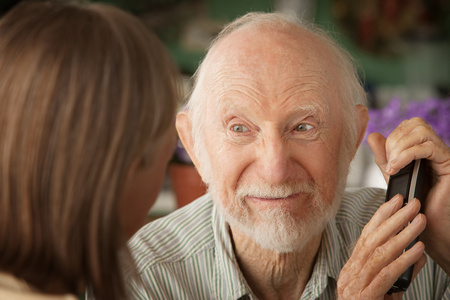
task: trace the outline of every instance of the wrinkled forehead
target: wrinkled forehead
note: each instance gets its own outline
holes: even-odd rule
[[[202,78],[205,90],[209,94],[208,98],[217,100],[227,98],[228,94],[236,90],[253,92],[270,97],[278,97],[280,93],[288,92],[297,93],[305,91],[311,93],[313,97],[328,100],[328,93],[336,93],[336,85],[338,76],[333,57],[325,43],[311,33],[297,27],[277,29],[264,25],[250,25],[234,32],[215,45],[210,54],[205,61],[205,67]],[[323,103],[327,105],[331,103]]]

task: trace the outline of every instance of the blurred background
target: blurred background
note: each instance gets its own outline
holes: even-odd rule
[[[331,33],[335,39],[355,57],[363,71],[361,75],[368,94],[371,119],[368,128],[368,133],[376,131],[387,135],[404,119],[419,116],[430,122],[441,137],[450,145],[450,1],[446,0],[233,0],[166,0],[154,1],[136,0],[132,1],[110,0],[116,4],[135,12],[161,37],[187,79],[194,73],[210,42],[225,23],[249,11],[278,11],[289,12],[315,23]],[[169,167],[167,184],[151,214],[157,216],[181,206],[205,192],[189,161],[180,144]],[[352,164],[348,183],[349,187],[371,186],[385,188],[386,184],[373,160],[372,153],[365,140]]]
[[[404,119],[419,116],[430,122],[440,136],[450,145],[450,0],[235,0],[101,0],[120,7],[136,15],[161,38],[186,79],[187,91],[190,76],[194,73],[209,44],[225,23],[250,11],[280,11],[293,13],[300,17],[316,23],[331,33],[334,38],[356,58],[363,71],[362,77],[368,94],[371,119],[368,128],[368,133],[376,131],[387,135]],[[150,212],[149,220],[164,215],[186,204],[206,191],[180,142],[168,169],[166,182],[157,203]],[[386,185],[373,161],[372,153],[364,140],[352,165],[348,183],[348,187],[374,186],[382,188]],[[0,10],[4,12],[19,1],[11,0],[1,0]]]

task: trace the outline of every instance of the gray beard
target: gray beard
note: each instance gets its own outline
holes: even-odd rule
[[[316,236],[323,232],[327,224],[336,214],[339,208],[345,189],[345,180],[336,184],[336,190],[334,199],[331,204],[323,199],[316,186],[312,183],[288,184],[280,186],[270,186],[263,184],[259,186],[255,185],[238,187],[234,201],[227,201],[221,198],[217,192],[213,183],[209,184],[209,191],[219,212],[232,229],[235,229],[254,240],[258,245],[265,249],[276,251],[280,253],[287,253],[301,251]],[[245,202],[244,197],[248,195],[260,197],[285,197],[299,192],[308,195],[309,214],[300,218],[294,216],[288,211],[282,208],[267,209],[255,211],[251,211]]]

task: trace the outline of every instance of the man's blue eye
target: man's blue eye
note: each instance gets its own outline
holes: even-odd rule
[[[248,132],[249,130],[248,128],[242,125],[235,125],[231,127],[231,130],[237,132]]]
[[[302,123],[298,125],[297,126],[295,129],[297,131],[305,131],[310,130],[314,128],[313,126],[305,123]]]

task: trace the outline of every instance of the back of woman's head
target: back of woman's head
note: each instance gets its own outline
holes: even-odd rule
[[[119,257],[129,257],[128,252],[120,253],[126,242],[119,225],[118,208],[124,182],[131,165],[137,160],[152,164],[152,154],[160,137],[173,127],[173,120],[179,95],[176,71],[162,45],[136,18],[115,8],[104,5],[76,5],[43,2],[19,5],[0,20],[0,270],[12,273],[44,291],[48,290],[47,283],[57,283],[69,292],[76,292],[82,282],[87,282],[98,299],[120,299],[125,293]]]

